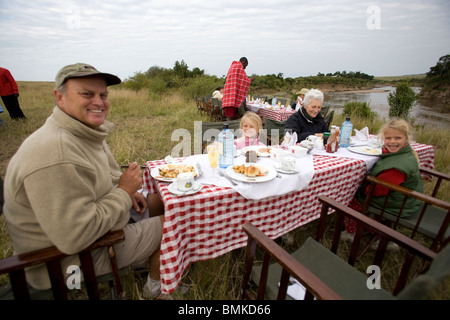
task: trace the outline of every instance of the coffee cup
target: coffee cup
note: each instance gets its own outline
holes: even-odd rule
[[[192,172],[184,172],[186,173],[182,173],[178,174],[176,181],[177,185],[177,189],[180,191],[188,191],[192,189],[194,181],[194,176]]]
[[[301,146],[294,145],[296,146],[288,146],[289,150],[294,157],[297,158],[301,158],[306,156],[308,151],[308,149]]]
[[[277,148],[272,148],[270,152],[270,156],[272,160],[276,161],[281,163],[283,157],[290,154],[289,153],[289,152],[285,150]]]
[[[281,169],[288,171],[295,171],[295,167],[296,161],[294,157],[290,156],[285,156],[282,158],[281,165]]]

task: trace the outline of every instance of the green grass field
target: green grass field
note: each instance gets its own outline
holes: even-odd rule
[[[171,153],[173,147],[180,142],[172,140],[172,132],[176,129],[187,129],[193,136],[194,121],[209,121],[205,115],[201,116],[192,97],[179,92],[172,92],[156,97],[143,90],[136,92],[128,89],[111,87],[110,91],[111,109],[109,119],[117,126],[107,140],[118,164],[125,164],[131,161],[136,161],[142,164],[149,160],[161,159]],[[238,249],[215,259],[193,263],[182,277],[182,288],[186,290],[173,293],[175,298],[202,300],[215,299],[239,299],[243,261],[243,249]],[[10,120],[6,111],[0,116],[5,125],[0,127],[0,177],[4,177],[9,159],[16,151],[24,139],[42,125],[51,113],[54,106],[53,89],[53,82],[19,82],[21,107],[28,118],[26,122]],[[414,138],[418,142],[435,145],[435,170],[450,173],[450,149],[448,141],[450,141],[450,131],[424,127],[415,127]],[[4,217],[0,216],[0,258],[12,255],[12,250]],[[124,278],[127,299],[138,299],[141,285],[140,278],[132,274]],[[351,118],[355,128],[369,127],[369,132],[376,132],[385,120],[377,119],[369,122],[364,119]],[[313,222],[292,233],[297,244],[302,243],[306,236],[314,233],[315,223]],[[437,291],[432,299],[450,299],[450,294],[448,285]],[[449,185],[444,185],[439,196],[449,201]],[[336,115],[332,124],[340,124],[344,119],[344,115]],[[4,276],[0,281],[0,288],[8,281]],[[295,246],[289,246],[287,250],[293,250]]]

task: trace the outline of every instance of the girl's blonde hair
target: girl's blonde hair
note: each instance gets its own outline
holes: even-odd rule
[[[379,136],[381,140],[384,140],[384,136],[387,130],[390,129],[394,129],[399,131],[403,133],[407,138],[407,142],[410,143],[411,141],[411,127],[408,122],[403,119],[393,119],[388,122],[384,124],[381,128],[379,132]]]
[[[258,134],[259,132],[263,127],[262,122],[262,121],[258,114],[255,114],[257,113],[251,111],[247,111],[242,117],[240,123],[240,127],[242,130],[244,121],[248,121],[252,123],[256,130]]]
[[[411,133],[412,129],[409,123],[405,120],[396,118],[389,121],[382,126],[379,132],[379,137],[381,141],[384,141],[384,136],[387,130],[389,129],[393,129],[397,130],[401,132],[406,136],[408,144],[412,141],[412,135]],[[419,158],[415,150],[411,149],[418,162],[419,162]]]

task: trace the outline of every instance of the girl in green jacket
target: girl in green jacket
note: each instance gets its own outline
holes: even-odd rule
[[[380,129],[379,136],[383,144],[382,153],[379,159],[372,169],[369,174],[391,183],[399,185],[419,192],[423,192],[422,178],[420,173],[418,157],[416,153],[410,146],[411,136],[411,127],[404,119],[392,119]],[[371,201],[370,206],[381,208],[387,195],[389,198],[386,211],[394,215],[398,214],[403,198],[400,193],[394,192],[388,193],[388,188],[383,187],[376,185],[373,192],[373,197]],[[361,212],[367,190],[364,185],[357,193],[349,207]],[[402,216],[406,216],[418,210],[420,203],[417,199],[409,198]],[[346,220],[345,226],[347,234],[344,233],[344,238],[348,238],[348,234],[353,235],[356,231],[356,223],[352,220]]]

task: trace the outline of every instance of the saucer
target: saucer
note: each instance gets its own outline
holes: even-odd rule
[[[197,182],[194,181],[192,189],[188,191],[182,191],[178,190],[176,183],[176,182],[171,183],[168,187],[169,192],[178,196],[182,196],[194,194],[198,192],[202,189],[202,187],[201,183]]]

